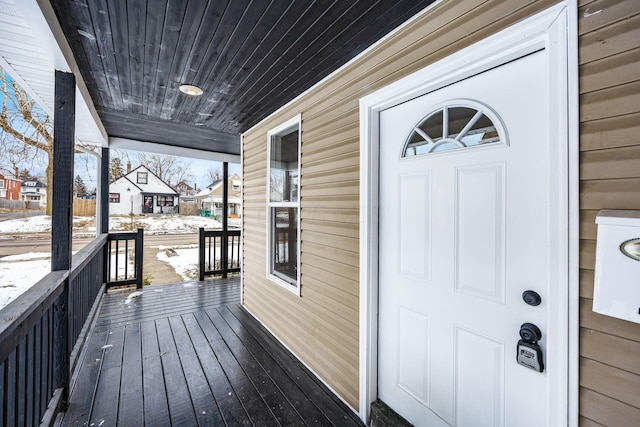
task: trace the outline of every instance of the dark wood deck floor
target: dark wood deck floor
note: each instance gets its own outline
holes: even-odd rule
[[[356,415],[323,385],[239,305],[240,295],[239,278],[232,278],[145,287],[142,295],[130,297],[134,290],[109,293],[105,296],[94,327],[88,339],[87,348],[71,393],[69,407],[63,419],[62,426],[229,426],[316,425],[355,426],[362,425]]]

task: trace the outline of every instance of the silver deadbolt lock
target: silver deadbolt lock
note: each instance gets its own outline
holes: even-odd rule
[[[544,368],[542,351],[537,342],[543,337],[540,329],[535,325],[531,323],[525,323],[521,325],[519,333],[521,338],[518,342],[517,349],[517,363],[524,366],[539,372],[543,372]]]

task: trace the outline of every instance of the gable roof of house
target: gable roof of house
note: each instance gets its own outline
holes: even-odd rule
[[[222,196],[222,185],[223,181],[222,179],[218,179],[195,195],[194,198],[205,198],[211,196],[217,195]],[[240,191],[233,191],[232,188],[235,182],[242,180],[237,174],[232,175],[234,176],[229,177],[228,186],[229,184],[229,196],[231,197],[240,195]]]
[[[193,190],[193,187],[189,185],[186,181],[182,180],[177,185],[176,183],[175,188],[182,186],[186,187],[186,190]]]
[[[125,180],[127,181],[136,188],[142,192],[143,190],[135,183],[125,175],[122,176],[114,180],[109,184],[110,186],[113,184],[117,183],[118,181]]]
[[[35,180],[31,180],[23,181],[22,183],[22,187],[23,189],[30,188],[45,188],[48,186],[47,185],[39,180]]]
[[[121,177],[111,183],[114,183],[120,179],[125,178],[139,189],[142,193],[167,194],[178,195],[178,192],[154,173],[145,166],[144,165],[140,165]],[[157,179],[161,184],[160,188],[150,188],[140,187],[150,184],[138,184],[137,179],[133,179],[134,175],[137,177],[138,172],[144,172],[149,174]]]

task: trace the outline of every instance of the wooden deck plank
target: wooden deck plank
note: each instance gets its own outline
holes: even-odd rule
[[[170,324],[176,346],[180,350],[178,354],[189,390],[194,411],[199,425],[221,425],[224,423],[218,408],[199,360],[181,317],[176,316],[168,319]]]
[[[117,425],[117,419],[120,394],[121,367],[124,341],[124,327],[109,330],[109,336],[107,343],[104,347],[101,370],[97,385],[89,424],[94,423],[94,425]]]
[[[190,312],[202,310],[209,307],[225,306],[231,298],[235,302],[239,302],[239,294],[233,294],[231,295],[224,295],[214,298],[203,298],[200,302],[189,304],[175,304],[170,300],[165,301],[160,308],[146,308],[137,310],[133,309],[129,309],[131,313],[114,313],[113,316],[107,319],[98,319],[97,326],[102,326],[106,325],[113,326],[117,326],[128,323],[139,322],[156,318],[160,315],[164,317],[179,315],[185,312]]]
[[[279,365],[291,376],[311,399],[335,425],[347,424],[351,422],[360,423],[359,419],[332,393],[328,391],[324,385],[319,386],[319,380],[312,374],[261,325],[239,305],[231,305],[227,307],[241,323],[245,330],[252,335],[264,346],[269,346],[269,353]]]
[[[229,349],[245,373],[250,379],[256,389],[260,394],[278,420],[284,425],[291,425],[302,424],[302,419],[284,395],[282,391],[276,386],[269,375],[259,364],[252,355],[250,351],[239,341],[233,332],[217,310],[213,309],[207,311],[207,313],[222,336]]]
[[[236,336],[225,335],[225,340],[229,343],[236,341],[242,344],[251,354],[275,384],[283,393],[291,405],[295,408],[298,413],[307,423],[311,422],[316,425],[334,425],[304,393],[293,378],[298,378],[303,372],[297,372],[295,377],[290,377],[280,365],[271,357],[270,350],[266,350],[255,339],[251,334],[247,334],[245,328],[231,312],[226,308],[217,310],[228,324],[228,331]],[[234,348],[233,343],[229,347]]]
[[[161,356],[157,337],[156,326],[154,320],[149,322],[144,322],[140,324],[142,343],[143,390],[144,424],[150,426],[162,425],[169,420],[169,412],[165,385],[163,375]]]
[[[204,312],[198,312],[183,315],[183,320],[202,366],[203,372],[208,382],[218,406],[220,412],[226,425],[231,426],[251,426],[252,424],[248,416],[230,384],[198,321],[198,318],[208,318]],[[213,324],[209,324],[213,329]]]
[[[196,289],[188,289],[176,291],[164,290],[168,287],[158,286],[149,289],[145,288],[142,295],[131,299],[129,303],[125,304],[127,297],[131,292],[116,294],[110,294],[104,303],[95,325],[100,326],[106,325],[117,326],[121,324],[155,319],[161,316],[167,317],[200,310],[210,307],[222,306],[227,304],[231,301],[240,302],[240,289],[232,283],[219,285],[214,288],[210,286],[203,286]]]
[[[143,425],[144,409],[140,401],[143,400],[143,393],[141,337],[140,325],[136,323],[125,327],[123,356],[122,365],[122,378],[120,392],[120,401],[118,418],[120,426],[126,422],[127,425]]]
[[[209,425],[245,426],[254,425],[308,425],[363,426],[356,415],[329,390],[250,315],[239,305],[240,285],[238,276],[201,286],[155,285],[144,288],[144,294],[124,305],[131,292],[109,292],[105,297],[87,343],[88,347],[78,366],[80,370],[70,398],[70,406],[62,422],[62,426],[96,425],[184,426]]]
[[[208,316],[200,320],[200,324],[212,323],[203,328],[211,347],[235,393],[249,417],[254,425],[278,425],[277,420],[253,385],[251,381],[228,348],[226,344],[222,339],[218,339],[219,334],[211,336],[207,335],[207,331],[211,331],[213,324]]]
[[[92,403],[94,398],[102,361],[104,350],[102,347],[107,344],[109,333],[108,328],[94,328],[88,340],[87,349],[81,364],[81,369],[82,375],[78,375],[75,383],[73,384],[71,393],[75,398],[70,401],[65,418],[69,425],[80,426],[88,425]]]
[[[167,394],[171,424],[177,426],[193,426],[197,425],[191,398],[185,377],[180,364],[178,353],[172,334],[168,319],[164,318],[156,321],[157,334]]]
[[[200,288],[194,291],[186,290],[182,292],[177,292],[165,291],[161,288],[156,288],[152,290],[143,290],[141,296],[131,298],[130,301],[122,300],[120,296],[109,298],[109,303],[105,305],[101,314],[100,318],[112,320],[119,315],[122,316],[129,316],[143,312],[152,312],[161,309],[167,310],[174,308],[165,306],[166,302],[173,302],[176,306],[204,305],[203,300],[212,299],[218,299],[227,297],[231,294],[239,294],[238,290],[233,288],[226,284],[222,289],[204,289]],[[137,295],[132,293],[128,295]]]

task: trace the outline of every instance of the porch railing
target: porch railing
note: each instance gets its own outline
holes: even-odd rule
[[[54,271],[50,273],[0,311],[0,426],[32,426],[53,424],[56,414],[63,406],[69,386],[69,374],[74,368],[78,360],[78,356],[86,335],[86,329],[95,315],[100,298],[104,290],[104,261],[107,235],[96,239],[75,255],[71,270]]]
[[[142,264],[143,256],[143,229],[138,229],[137,232],[111,233],[108,238],[106,265],[106,287],[121,286],[136,284],[136,288],[141,289],[143,285],[143,277]]]
[[[204,280],[206,276],[220,274],[224,277],[229,273],[240,272],[240,248],[241,230],[206,230],[200,227],[199,232],[199,280]]]

